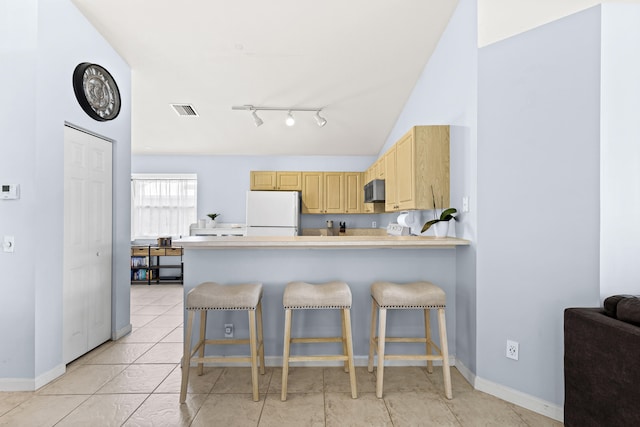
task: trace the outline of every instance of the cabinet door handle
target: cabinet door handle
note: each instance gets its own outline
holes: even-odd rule
[[[96,256],[100,256],[100,252],[98,250],[96,253]]]

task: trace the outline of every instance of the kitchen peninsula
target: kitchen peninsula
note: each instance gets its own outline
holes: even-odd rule
[[[408,236],[298,236],[287,237],[232,236],[219,237],[193,236],[174,241],[174,245],[184,247],[184,295],[201,282],[212,281],[224,284],[234,284],[246,282],[260,282],[264,284],[263,307],[266,365],[280,366],[283,346],[284,312],[282,304],[282,296],[286,283],[298,280],[316,284],[341,279],[349,284],[354,299],[351,312],[356,364],[365,365],[367,359],[371,300],[369,290],[371,283],[379,280],[401,282],[424,280],[430,281],[443,288],[447,296],[447,326],[450,354],[455,355],[456,252],[469,246],[469,241],[461,239]],[[208,315],[207,336],[213,339],[224,338],[224,324],[232,323],[237,337],[248,337],[248,324],[245,312],[214,312]],[[321,310],[309,310],[296,316],[301,316],[300,327],[318,336],[327,336],[340,329],[340,315],[331,316]],[[389,336],[399,333],[418,335],[424,327],[423,318],[412,311],[395,310],[388,315],[400,320],[390,322]],[[232,355],[246,350],[226,345],[223,354]]]

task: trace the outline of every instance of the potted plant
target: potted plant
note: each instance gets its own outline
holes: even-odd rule
[[[432,195],[434,210],[434,219],[428,221],[423,225],[422,232],[426,231],[432,226],[434,226],[434,232],[436,237],[447,237],[448,233],[449,221],[452,220],[456,220],[455,215],[458,211],[454,208],[448,208],[443,210],[438,217],[436,206],[435,199],[434,191],[432,186]]]
[[[209,228],[214,228],[216,224],[216,218],[221,215],[217,213],[206,214],[210,219],[210,220],[207,225],[208,225]]]

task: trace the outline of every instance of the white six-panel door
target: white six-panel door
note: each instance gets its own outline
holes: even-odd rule
[[[112,143],[65,125],[64,174],[64,250],[63,297],[63,353],[64,363],[68,363],[108,340],[111,334],[111,289],[112,239]]]

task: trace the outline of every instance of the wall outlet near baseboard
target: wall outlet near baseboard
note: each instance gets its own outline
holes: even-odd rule
[[[506,357],[514,360],[518,360],[519,354],[519,343],[515,341],[509,340],[507,340],[506,347]]]
[[[233,338],[234,328],[233,324],[225,324],[224,327],[224,334],[225,338]]]

